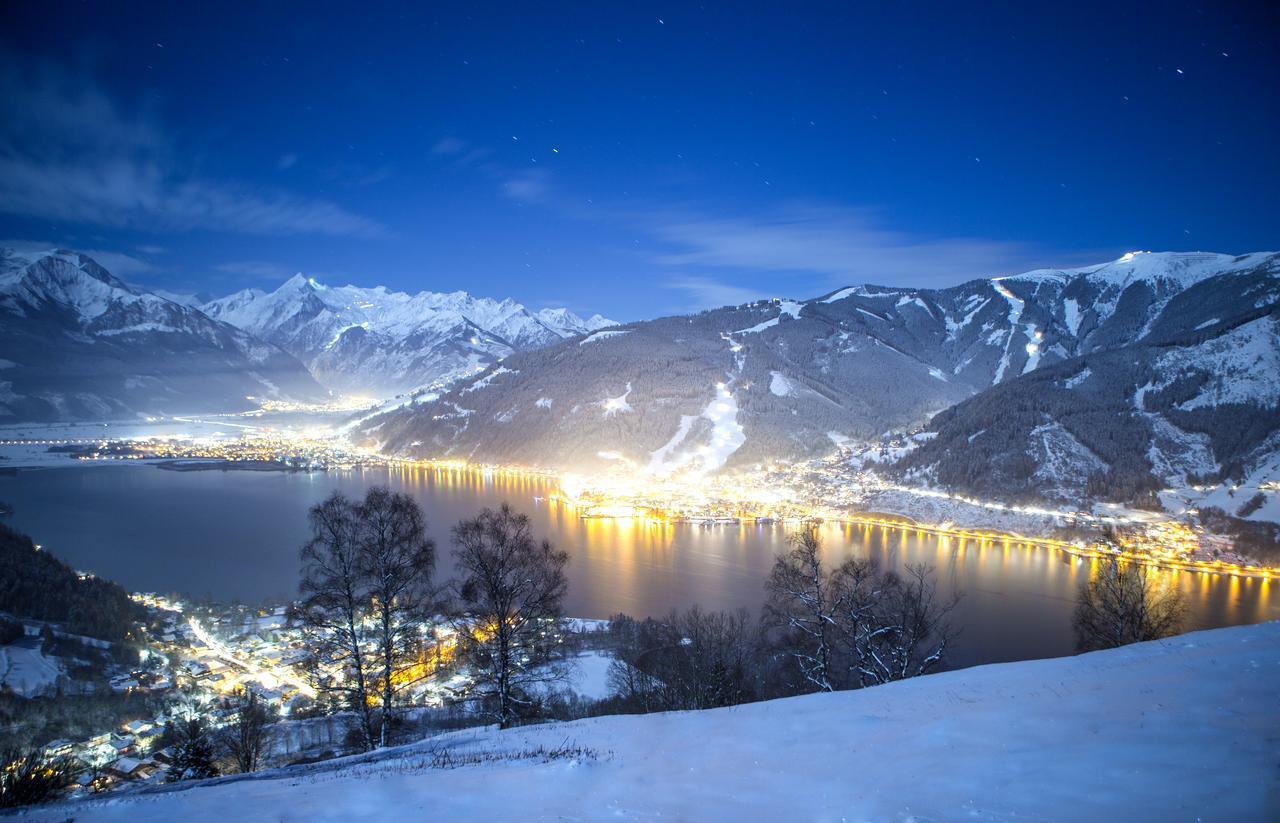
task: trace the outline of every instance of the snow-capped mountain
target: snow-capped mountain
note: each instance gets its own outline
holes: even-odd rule
[[[247,397],[317,400],[326,394],[296,359],[280,349],[193,309],[122,282],[87,256],[64,250],[30,253],[0,250],[0,420],[63,420],[119,418],[143,414],[241,410],[256,406]]]
[[[1071,371],[1077,361],[1145,342],[1152,352],[1185,334],[1205,336],[1249,312],[1267,311],[1275,285],[1279,255],[1137,254],[1083,269],[1040,271],[935,290],[855,286],[806,302],[775,300],[620,326],[534,352],[520,353],[434,400],[373,419],[365,432],[370,443],[421,456],[449,455],[571,468],[593,468],[621,460],[658,473],[690,467],[710,470],[830,452],[834,443],[869,441],[888,431],[916,427],[955,403],[1056,365]],[[1244,386],[1238,377],[1228,377],[1230,387]]]
[[[442,385],[479,371],[515,351],[525,351],[614,324],[597,314],[586,321],[566,309],[545,309],[534,313],[515,301],[471,297],[467,292],[406,294],[382,288],[330,287],[298,274],[270,293],[253,288],[201,305],[204,312],[285,349],[306,363],[318,380],[335,391],[385,396],[434,384]]]
[[[1113,304],[1116,314],[1128,308],[1127,326],[1137,331],[1114,348],[1090,347],[1081,355],[997,386],[933,418],[928,428],[937,435],[903,459],[899,469],[908,476],[980,493],[1078,499],[1085,496],[1133,500],[1165,489],[1231,481],[1252,489],[1275,479],[1276,457],[1280,452],[1280,255],[1249,255],[1226,266],[1168,265],[1120,290]],[[1187,256],[1165,256],[1166,263],[1181,264]],[[1099,311],[1095,304],[1080,325]]]

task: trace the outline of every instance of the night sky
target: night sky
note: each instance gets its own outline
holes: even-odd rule
[[[117,274],[144,285],[221,294],[248,286],[271,287],[298,270],[327,282],[478,293],[632,319],[777,295],[808,297],[854,282],[940,286],[1042,266],[1101,262],[1133,249],[1241,252],[1280,248],[1280,3],[1037,4],[895,3],[661,4],[630,3],[382,4],[184,4],[13,2],[0,11],[0,245],[68,246],[93,252]]]

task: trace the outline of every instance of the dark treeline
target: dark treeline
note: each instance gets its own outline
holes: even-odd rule
[[[601,711],[640,712],[714,708],[782,696],[866,687],[913,677],[942,667],[955,634],[948,617],[957,600],[938,597],[930,569],[912,566],[900,574],[866,560],[852,559],[834,568],[824,567],[817,530],[808,526],[794,534],[792,550],[778,558],[764,586],[767,597],[764,613],[758,622],[746,612],[706,612],[697,607],[659,619],[640,620],[616,614],[609,624],[619,659],[610,668],[610,686],[616,694],[600,707]]]
[[[864,560],[851,560],[831,569],[824,566],[816,527],[802,527],[763,585],[768,600],[762,617],[692,608],[660,619],[614,615],[607,638],[616,658],[609,671],[612,697],[591,707],[565,698],[553,688],[565,678],[567,640],[560,627],[568,554],[533,536],[528,518],[503,505],[457,523],[450,538],[459,579],[441,585],[433,582],[434,546],[423,537],[425,527],[413,498],[375,487],[361,503],[336,494],[311,510],[313,538],[303,550],[302,614],[313,648],[311,668],[321,711],[346,710],[356,719],[349,743],[361,751],[385,745],[395,735],[410,687],[450,666],[465,670],[467,683],[455,703],[503,727],[532,720],[606,713],[706,709],[783,696],[877,685],[923,674],[943,666],[954,634],[948,618],[955,601],[938,596],[930,569],[912,566],[899,573]]]
[[[621,613],[610,618],[609,633],[617,658],[609,669],[609,686],[614,695],[595,708],[596,713],[628,713],[717,708],[788,693],[775,679],[781,672],[771,664],[760,626],[744,611],[704,611],[695,606],[684,612],[673,612],[663,619],[647,618],[641,621]]]
[[[158,706],[150,696],[138,692],[124,693],[97,691],[87,694],[65,693],[25,697],[6,690],[0,690],[0,747],[15,746],[25,748],[44,744],[56,738],[85,739],[132,719],[151,716]]]
[[[37,550],[29,537],[0,524],[0,610],[16,617],[57,623],[67,632],[115,642],[123,641],[146,616],[145,611],[131,600],[127,591],[115,583],[95,577],[82,578],[69,566],[47,552]]]
[[[1268,521],[1244,519],[1262,505],[1256,501],[1262,496],[1260,492],[1239,507],[1235,516],[1220,508],[1208,506],[1199,509],[1199,518],[1202,525],[1210,531],[1230,535],[1239,549],[1264,561],[1272,563],[1280,561],[1280,525]]]

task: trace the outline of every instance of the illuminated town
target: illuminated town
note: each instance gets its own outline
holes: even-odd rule
[[[40,747],[47,756],[72,758],[86,767],[80,776],[77,792],[98,793],[165,782],[174,752],[163,737],[167,724],[195,715],[215,730],[236,721],[237,710],[231,698],[249,689],[281,722],[266,761],[280,765],[340,747],[348,718],[318,705],[316,683],[341,674],[318,664],[309,647],[298,615],[287,605],[260,608],[203,606],[152,593],[137,593],[132,598],[146,609],[148,620],[135,631],[143,647],[138,666],[117,666],[107,674],[110,689],[117,694],[147,696],[146,705],[159,707],[152,716],[138,717],[82,740],[57,739]],[[419,662],[399,676],[412,685],[403,698],[421,721],[465,700],[472,680],[469,670],[457,660],[457,628],[441,617],[420,627],[423,640]],[[568,620],[555,631],[556,642],[563,643],[601,628],[601,621]]]
[[[1089,511],[977,499],[936,489],[901,486],[851,459],[844,449],[824,459],[792,463],[775,463],[735,472],[706,473],[693,466],[658,476],[628,467],[589,475],[518,466],[471,463],[456,459],[416,460],[387,455],[351,443],[341,430],[328,424],[303,427],[243,426],[237,434],[141,436],[116,439],[3,440],[0,444],[38,446],[80,461],[146,461],[178,472],[225,467],[255,470],[340,471],[369,466],[419,467],[444,472],[496,476],[533,476],[556,485],[548,500],[585,519],[631,519],[725,527],[747,522],[790,525],[811,521],[846,523],[988,543],[1011,542],[1084,557],[1114,556],[1167,569],[1272,579],[1280,572],[1236,551],[1227,537],[1210,533],[1189,518],[1102,504]],[[314,412],[367,407],[367,399],[293,410]],[[949,513],[932,522],[920,518],[919,512],[937,508]],[[1266,493],[1280,493],[1273,483]]]

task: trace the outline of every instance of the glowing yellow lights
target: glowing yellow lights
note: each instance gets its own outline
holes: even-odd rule
[[[895,529],[957,542],[974,541],[980,549],[1000,543],[1006,553],[1015,542],[1020,549],[1045,548],[1084,558],[1117,557],[1167,569],[1269,579],[1280,576],[1280,569],[1253,565],[1233,552],[1230,542],[1204,535],[1160,514],[1105,505],[1096,511],[1082,512],[972,498],[945,491],[891,483],[869,471],[853,469],[836,457],[800,463],[767,462],[729,472],[720,471],[724,456],[736,435],[719,422],[732,417],[736,404],[728,383],[721,382],[701,417],[714,424],[709,439],[658,465],[643,465],[621,450],[605,449],[595,453],[603,468],[588,476],[510,465],[475,463],[457,459],[418,459],[384,455],[376,448],[351,445],[338,433],[317,427],[279,430],[261,427],[234,437],[153,437],[99,442],[91,456],[100,459],[215,459],[271,462],[306,469],[342,470],[374,465],[401,473],[406,482],[421,482],[419,472],[433,473],[435,482],[448,486],[490,487],[494,482],[546,484],[553,492],[534,489],[536,505],[550,504],[571,516],[592,519],[623,519],[646,524],[690,523],[699,525],[794,524],[814,519],[886,533]],[[946,519],[935,525],[856,511],[887,495],[892,511],[902,496],[931,508],[933,499],[951,517],[983,520],[983,509],[998,516],[1011,515],[1082,528],[1119,527],[1107,542],[1070,541],[964,528]],[[627,394],[604,401],[605,410],[623,410]],[[369,398],[348,398],[343,401],[357,408]]]
[[[1194,531],[1175,521],[1153,521],[1115,545],[1029,536],[988,530],[959,528],[948,520],[933,526],[903,518],[853,514],[812,505],[784,486],[761,488],[740,477],[701,476],[691,473],[660,478],[583,477],[569,474],[561,478],[561,493],[552,498],[575,508],[583,519],[642,519],[660,523],[680,522],[704,525],[739,525],[752,522],[795,524],[804,521],[827,521],[845,526],[860,525],[865,529],[879,528],[881,532],[897,531],[957,540],[957,549],[962,552],[967,541],[974,541],[980,550],[999,542],[1007,553],[1012,546],[1025,551],[1038,548],[1059,551],[1081,558],[1117,557],[1147,566],[1173,570],[1184,569],[1243,577],[1269,578],[1280,570],[1194,557],[1198,544]],[[1021,507],[1021,511],[1034,512],[1033,507]]]

